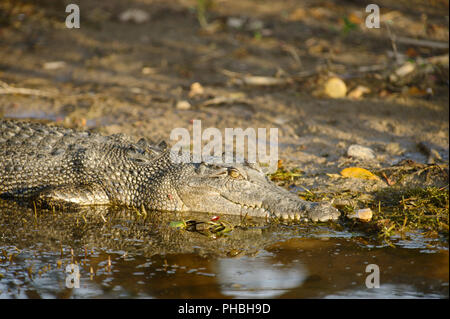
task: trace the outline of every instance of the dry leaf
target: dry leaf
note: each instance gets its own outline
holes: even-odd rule
[[[299,21],[305,19],[307,15],[306,11],[302,8],[298,8],[295,10],[289,15],[288,20],[291,21]]]
[[[413,58],[418,56],[418,52],[415,49],[410,47],[410,48],[407,49],[406,54],[409,58]]]
[[[145,75],[148,75],[157,73],[157,70],[154,68],[148,67],[144,67],[141,69],[141,73]]]
[[[363,23],[363,19],[354,12],[353,12],[349,14],[348,19],[350,22],[358,25]]]
[[[364,94],[369,93],[370,93],[370,89],[364,86],[360,85],[357,86],[357,87],[348,93],[348,97],[353,99],[357,99],[361,98]]]
[[[415,64],[414,64],[410,62],[407,62],[395,70],[395,74],[400,77],[403,77],[407,75],[415,70]]]
[[[423,96],[427,94],[426,90],[422,90],[418,88],[415,86],[412,87],[407,90],[408,95],[415,96]]]
[[[233,57],[240,59],[247,57],[250,54],[246,48],[240,47],[232,52]]]
[[[384,89],[383,89],[379,92],[379,96],[382,98],[388,97],[391,93],[388,91]]]
[[[308,15],[313,17],[316,19],[320,19],[332,16],[333,14],[333,12],[326,8],[322,7],[314,7],[310,9]]]
[[[375,175],[369,171],[363,168],[355,167],[350,167],[342,170],[341,173],[342,176],[350,178],[355,178],[371,180],[378,180],[379,178]]]

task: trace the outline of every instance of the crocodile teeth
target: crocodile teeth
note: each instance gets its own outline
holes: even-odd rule
[[[260,213],[262,215],[266,213],[266,210],[263,208],[258,208],[258,213]]]

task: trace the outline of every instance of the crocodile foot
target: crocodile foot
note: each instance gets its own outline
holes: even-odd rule
[[[313,203],[314,205],[308,209],[307,213],[307,217],[314,222],[320,221],[321,222],[331,220],[336,220],[340,217],[340,213],[337,209],[332,206],[330,202],[320,202],[318,203]]]

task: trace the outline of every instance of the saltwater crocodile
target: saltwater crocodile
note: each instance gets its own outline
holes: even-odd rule
[[[0,197],[31,201],[39,204],[112,205],[123,205],[163,211],[190,211],[263,217],[276,217],[281,219],[323,221],[338,218],[339,212],[328,202],[315,203],[302,200],[296,195],[272,183],[258,165],[246,163],[234,165],[198,163],[176,163],[171,160],[170,149],[163,143],[155,146],[142,139],[135,143],[123,134],[107,136],[87,131],[80,131],[32,122],[11,120],[0,120]]]

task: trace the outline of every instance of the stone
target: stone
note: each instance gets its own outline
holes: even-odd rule
[[[347,153],[348,156],[365,160],[375,159],[375,155],[374,151],[370,148],[355,144],[353,144],[348,148]]]

